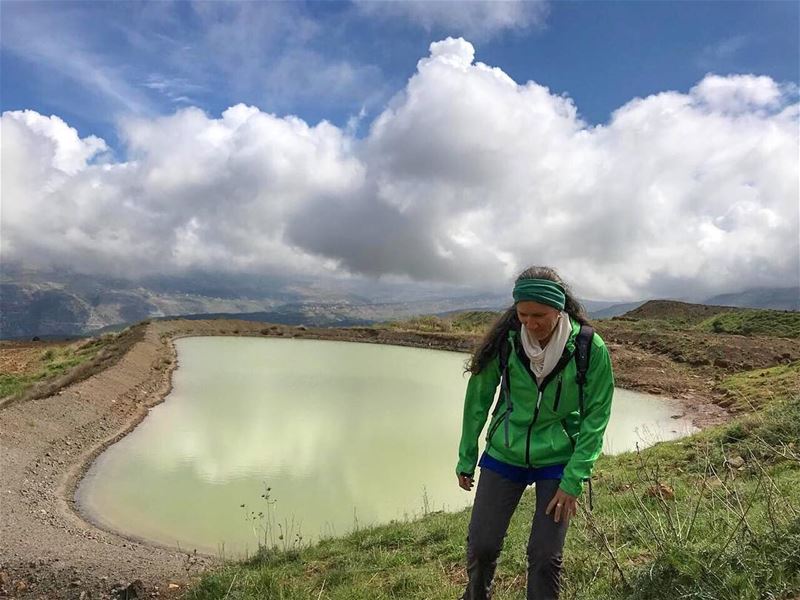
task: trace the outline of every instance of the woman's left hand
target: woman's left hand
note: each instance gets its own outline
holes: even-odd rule
[[[553,498],[548,505],[546,509],[545,514],[549,515],[553,511],[554,522],[559,523],[562,517],[567,521],[577,513],[577,497],[570,495],[558,488]]]

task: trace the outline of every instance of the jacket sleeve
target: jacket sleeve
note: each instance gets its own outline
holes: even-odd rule
[[[590,477],[595,462],[602,450],[604,434],[609,420],[614,389],[614,381],[610,357],[605,343],[592,346],[589,369],[586,377],[584,414],[582,418],[575,448],[572,456],[566,465],[560,486],[563,491],[573,496],[580,496],[584,480]]]
[[[459,449],[459,457],[456,470],[457,474],[465,473],[470,475],[474,474],[478,458],[478,438],[484,426],[500,380],[499,359],[495,355],[481,372],[471,375],[467,387],[464,404],[461,439]]]

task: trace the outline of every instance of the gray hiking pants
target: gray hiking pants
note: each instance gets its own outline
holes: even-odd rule
[[[511,518],[527,485],[512,481],[485,467],[480,474],[467,539],[467,570],[469,581],[462,600],[487,600],[491,598],[492,581],[503,542]],[[559,597],[562,562],[562,551],[569,522],[562,518],[560,523],[555,523],[553,513],[546,515],[545,510],[555,494],[561,480],[549,479],[536,482],[536,507],[527,548],[528,563],[527,586],[527,600],[555,600]]]

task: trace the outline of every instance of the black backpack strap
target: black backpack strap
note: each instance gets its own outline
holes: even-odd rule
[[[499,354],[501,373],[501,399],[505,399],[506,411],[504,422],[504,438],[505,446],[509,447],[510,443],[509,438],[509,428],[510,414],[513,408],[510,391],[510,379],[508,371],[508,365],[510,353],[510,348],[511,344],[508,340],[504,340],[499,349]]]
[[[586,381],[586,376],[588,371],[594,328],[588,325],[582,325],[576,340],[575,358],[577,374],[576,379],[579,389],[579,407],[581,418],[583,417],[585,407],[584,388]]]
[[[582,421],[585,410],[585,401],[584,390],[588,370],[594,330],[591,326],[583,324],[576,339],[575,359],[576,363],[576,379],[579,391],[579,405],[580,417]],[[593,510],[593,501],[592,480],[588,477],[588,487],[589,511]]]

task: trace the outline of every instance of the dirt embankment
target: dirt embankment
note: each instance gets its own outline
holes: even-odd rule
[[[189,579],[216,563],[212,557],[190,555],[105,531],[81,518],[73,501],[76,485],[96,456],[135,427],[170,390],[171,374],[176,364],[174,338],[197,335],[236,335],[324,339],[390,344],[468,352],[478,339],[471,335],[409,332],[368,328],[322,329],[273,325],[243,321],[200,320],[155,321],[145,327],[142,337],[115,363],[86,379],[72,383],[49,396],[16,402],[0,407],[0,587],[6,595],[22,598],[111,598],[113,588],[141,579],[145,598],[157,592],[162,597],[179,594]],[[683,411],[701,425],[720,421],[726,414],[709,400],[717,375],[693,369],[663,353],[650,351],[631,340],[611,335],[609,341],[619,385],[669,395],[683,401]]]

